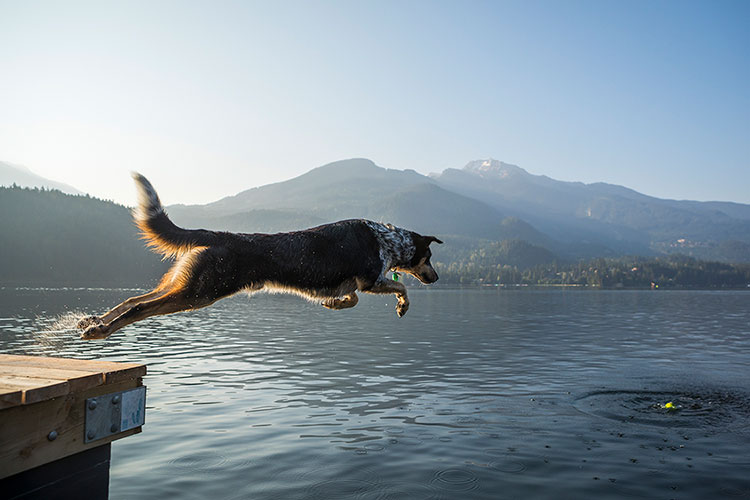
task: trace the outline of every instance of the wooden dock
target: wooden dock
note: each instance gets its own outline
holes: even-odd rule
[[[110,442],[141,432],[145,417],[145,387],[141,384],[147,366],[139,364],[29,356],[0,355],[0,492],[3,499],[62,498],[77,498],[85,491],[85,498],[102,499],[108,497]]]

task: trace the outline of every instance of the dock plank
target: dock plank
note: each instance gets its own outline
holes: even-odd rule
[[[142,371],[145,365],[134,363],[130,363],[94,360],[35,356],[0,354],[0,365],[10,365],[25,364],[29,366],[52,367],[75,370],[94,371],[130,370],[134,373]]]
[[[72,391],[82,390],[99,385],[104,384],[104,376],[101,372],[74,370],[44,367],[37,367],[22,365],[14,365],[10,366],[0,364],[0,377],[5,376],[24,377],[32,379],[44,379],[51,380],[68,381]]]
[[[30,404],[50,399],[68,394],[70,391],[70,386],[67,380],[63,380],[38,378],[32,378],[20,376],[8,375],[0,375],[0,386],[13,388],[12,390],[18,390],[22,391],[22,404]]]
[[[42,378],[53,379],[57,376],[69,381],[74,390],[82,390],[100,384],[109,384],[143,377],[146,373],[146,366],[141,364],[104,361],[18,355],[0,354],[0,375],[5,374],[16,375],[23,373],[33,378],[35,369]]]
[[[0,384],[0,410],[2,409],[20,405],[23,401],[23,391],[14,385],[10,385]]]

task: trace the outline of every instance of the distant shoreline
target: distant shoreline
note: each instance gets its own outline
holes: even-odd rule
[[[441,285],[421,286],[422,285],[406,286],[410,290],[491,290],[516,291],[545,290],[610,291],[651,291],[655,292],[682,291],[750,291],[750,286],[744,287],[667,287],[654,289],[639,287],[604,287],[583,285],[463,285],[445,284]],[[0,287],[0,290],[35,291],[45,290],[50,292],[63,291],[94,291],[111,292],[115,291],[132,292],[146,292],[151,287],[117,286],[89,286],[81,284],[72,285],[68,284],[6,284]],[[235,295],[240,295],[244,292],[239,292]]]
[[[447,290],[454,289],[458,290],[463,289],[500,289],[507,290],[552,289],[570,289],[596,291],[606,291],[610,290],[619,291],[637,290],[658,292],[663,291],[719,291],[723,290],[732,291],[741,291],[745,290],[750,291],[750,284],[743,286],[723,286],[719,287],[691,286],[674,286],[670,285],[656,288],[644,287],[634,287],[616,286],[612,287],[582,284],[454,284],[450,283],[442,284],[437,283],[427,286],[419,284],[406,284],[409,289],[438,289]]]

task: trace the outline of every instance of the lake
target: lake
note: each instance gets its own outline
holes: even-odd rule
[[[403,319],[396,318],[394,297],[364,295],[355,309],[334,312],[288,295],[235,296],[201,311],[148,319],[119,331],[105,341],[81,342],[73,331],[60,329],[67,313],[100,313],[138,290],[4,288],[0,290],[0,352],[147,363],[147,415],[143,433],[112,444],[111,499],[314,499],[685,498],[750,497],[750,291],[628,291],[453,289],[411,289],[411,308]]]

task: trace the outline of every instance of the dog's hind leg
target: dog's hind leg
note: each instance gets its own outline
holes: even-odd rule
[[[127,299],[110,310],[102,316],[87,316],[81,319],[77,324],[77,329],[86,329],[95,324],[108,323],[138,303],[155,298],[161,294],[167,293],[165,289],[158,288],[140,296],[135,296]]]
[[[344,309],[351,308],[357,305],[359,299],[355,291],[350,293],[341,298],[329,298],[325,299],[322,303],[323,306],[330,309]]]
[[[149,317],[157,315],[164,315],[183,311],[199,309],[213,304],[218,298],[210,300],[187,296],[184,290],[177,290],[169,292],[154,299],[138,303],[108,323],[90,326],[81,334],[81,338],[85,340],[105,338],[125,326]]]
[[[136,297],[132,299],[130,307],[124,303],[122,313],[107,322],[91,326],[82,333],[81,338],[86,339],[105,338],[125,326],[152,316],[169,314],[183,311],[199,309],[210,305],[222,298],[231,295],[239,290],[243,284],[237,282],[231,272],[235,267],[231,259],[232,255],[225,250],[219,249],[207,249],[199,251],[194,251],[188,256],[178,261],[163,279],[161,285],[147,295],[153,298]],[[112,310],[113,315],[120,311],[120,305]]]
[[[367,293],[378,294],[390,294],[392,293],[396,295],[398,302],[396,306],[396,312],[399,317],[403,317],[409,309],[409,301],[406,289],[404,285],[398,282],[381,278],[368,288],[361,290]]]

